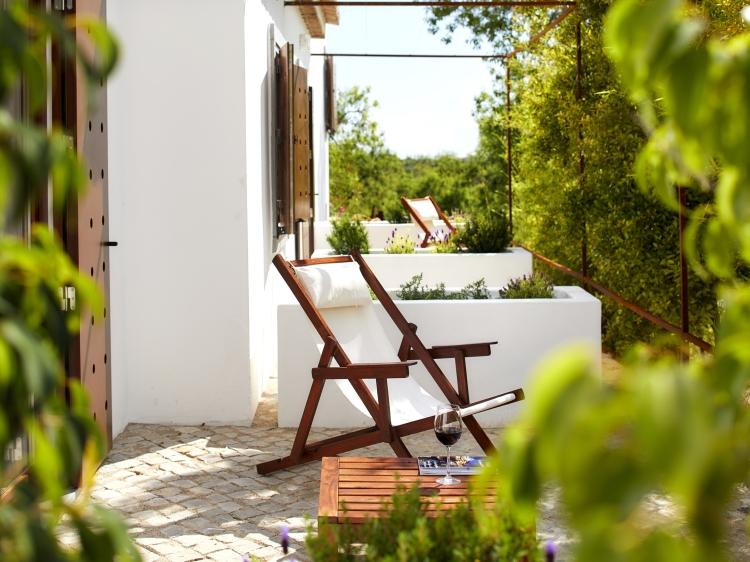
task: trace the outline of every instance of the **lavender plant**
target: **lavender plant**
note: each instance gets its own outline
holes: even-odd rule
[[[431,251],[434,253],[460,253],[462,250],[461,245],[456,242],[455,236],[452,236],[450,232],[445,232],[441,229],[436,229],[428,238],[431,245]]]
[[[408,235],[404,236],[397,232],[395,227],[391,232],[391,236],[386,239],[386,246],[383,253],[390,254],[412,254],[416,252],[414,241]]]
[[[511,280],[508,285],[499,291],[499,298],[504,299],[530,299],[555,298],[554,291],[554,286],[551,278],[547,277],[542,271],[532,273],[529,277],[525,276]]]

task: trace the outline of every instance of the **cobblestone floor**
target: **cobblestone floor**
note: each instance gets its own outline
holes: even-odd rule
[[[277,472],[270,476],[259,476],[255,468],[258,463],[288,454],[296,430],[275,427],[275,384],[272,380],[253,427],[196,427],[131,424],[115,440],[112,451],[98,472],[93,498],[114,508],[126,517],[146,562],[162,561],[181,562],[204,560],[241,562],[241,556],[253,556],[262,560],[283,560],[279,532],[286,523],[291,529],[291,556],[303,561],[308,559],[304,551],[305,526],[316,522],[321,462]],[[565,524],[564,510],[555,489],[550,488],[539,503],[537,529],[540,540],[554,540],[559,546],[559,560],[569,560],[573,539]],[[750,506],[750,491],[743,486],[739,488],[726,517],[731,557],[736,561],[750,562],[750,548],[744,522]],[[653,496],[645,507],[649,518],[673,520],[679,528],[679,518],[670,503],[662,496]],[[437,445],[433,435],[427,432],[404,440],[413,454],[435,454]],[[357,456],[394,456],[388,446],[378,445],[352,452]],[[457,454],[480,454],[480,448],[468,434],[455,448]],[[311,439],[321,439],[339,434],[339,430],[312,431]],[[494,441],[501,439],[500,430],[489,432]],[[64,533],[61,540],[71,540]]]

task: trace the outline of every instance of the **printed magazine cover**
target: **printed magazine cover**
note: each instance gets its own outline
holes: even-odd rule
[[[469,475],[478,473],[489,464],[489,457],[467,456],[451,456],[451,475]],[[444,475],[446,472],[446,456],[430,456],[428,457],[418,457],[419,475]]]

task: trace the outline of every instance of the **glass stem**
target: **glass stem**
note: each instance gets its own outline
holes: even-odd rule
[[[446,479],[449,480],[451,479],[450,468],[450,446],[447,446],[447,462],[446,464],[447,468]]]

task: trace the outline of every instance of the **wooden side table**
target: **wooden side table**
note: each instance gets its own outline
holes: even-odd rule
[[[388,500],[396,491],[398,484],[410,488],[418,481],[420,491],[433,505],[428,506],[427,514],[435,516],[437,512],[434,504],[442,503],[444,507],[467,500],[467,483],[473,478],[462,475],[457,477],[463,481],[459,485],[446,486],[435,483],[436,476],[419,476],[416,458],[369,458],[347,457],[324,457],[322,461],[318,523],[338,524],[348,519],[352,524],[361,524],[368,518],[379,517],[382,503]],[[494,488],[487,489],[486,506],[492,506],[494,502]],[[343,501],[346,507],[346,513],[340,508]]]

